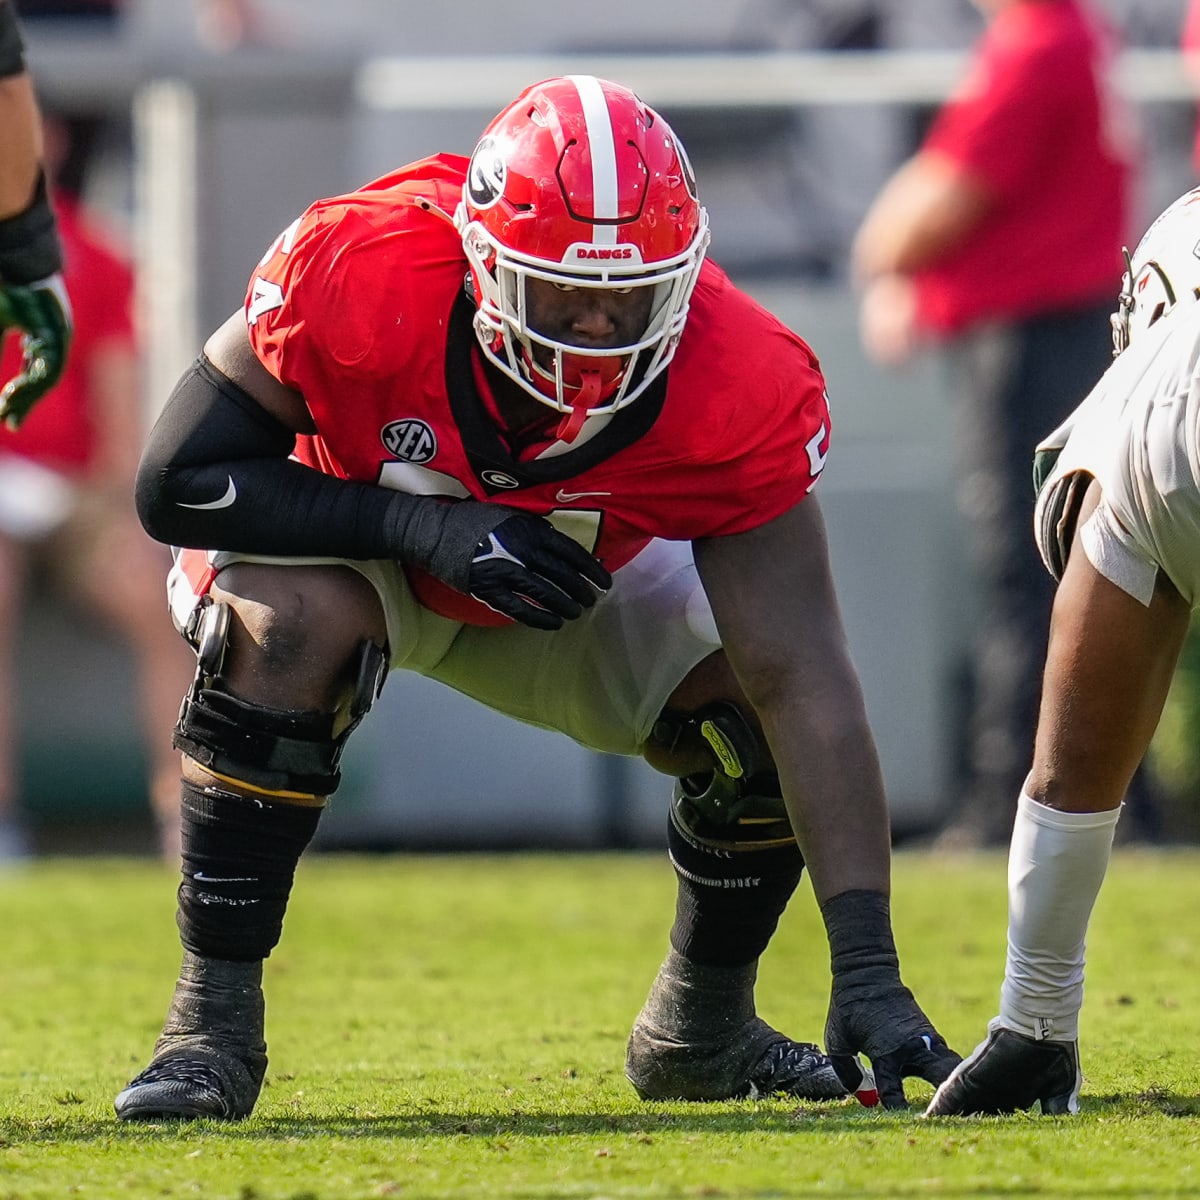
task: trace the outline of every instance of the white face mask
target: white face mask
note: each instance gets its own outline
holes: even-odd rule
[[[527,392],[560,413],[570,414],[578,408],[581,372],[587,372],[587,360],[594,359],[603,388],[599,395],[586,397],[586,416],[610,414],[633,402],[671,361],[679,342],[708,241],[707,217],[701,209],[703,219],[693,243],[677,257],[641,270],[639,275],[606,272],[608,277],[566,271],[557,265],[531,259],[496,244],[476,222],[464,224],[464,245],[480,294],[475,321],[476,333],[485,355]],[[638,340],[625,345],[594,350],[545,337],[529,325],[525,283],[530,277],[582,287],[654,288],[649,319]],[[466,215],[460,206],[460,221]]]

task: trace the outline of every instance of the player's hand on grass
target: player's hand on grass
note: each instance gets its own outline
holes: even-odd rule
[[[879,1101],[887,1108],[905,1108],[904,1078],[917,1076],[936,1086],[945,1080],[962,1057],[949,1047],[901,981],[898,958],[891,933],[888,897],[879,891],[850,891],[831,898],[821,907],[831,944],[832,989],[825,1033],[825,1049],[845,1086],[867,1105]],[[859,1053],[869,1060],[875,1089],[859,1058]]]
[[[903,1080],[908,1077],[920,1077],[936,1087],[948,1077],[960,1060],[925,1016],[906,987],[900,986],[893,994],[854,1001],[832,999],[826,1027],[826,1050],[842,1083],[867,1106],[880,1101],[885,1108],[904,1108],[907,1104]],[[871,1062],[867,1069],[858,1057],[859,1052]]]

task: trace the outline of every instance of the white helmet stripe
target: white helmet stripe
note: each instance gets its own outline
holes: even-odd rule
[[[568,77],[577,89],[582,106],[592,158],[594,212],[597,217],[615,219],[617,215],[617,170],[615,146],[610,114],[601,84],[596,77],[588,75],[572,75]],[[591,239],[593,244],[617,244],[617,227],[611,224],[593,225]]]

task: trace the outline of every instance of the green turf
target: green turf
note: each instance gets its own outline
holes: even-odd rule
[[[1084,1096],[1081,1116],[926,1121],[845,1103],[803,1106],[781,1100],[700,1105],[638,1103],[622,1076],[624,1038],[665,948],[673,896],[671,871],[658,855],[582,856],[313,858],[303,865],[282,945],[267,965],[269,1082],[254,1116],[240,1125],[119,1125],[110,1098],[144,1061],[162,1018],[177,966],[172,875],[153,864],[125,861],[51,861],[0,877],[0,1197],[190,1197],[283,1200],[383,1197],[665,1198],[907,1196],[1200,1196],[1200,852],[1117,855],[1094,921],[1084,1022]],[[1005,901],[1003,856],[936,858],[913,852],[897,856],[894,912],[907,980],[953,1044],[969,1050],[994,1010],[1002,963]],[[805,884],[763,963],[759,1011],[798,1037],[819,1038],[829,981],[820,922]]]

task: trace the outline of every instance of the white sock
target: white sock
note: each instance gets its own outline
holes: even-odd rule
[[[1078,1039],[1078,1017],[1083,997],[1085,939],[1090,916],[1105,875],[1120,808],[1094,813],[1071,813],[1054,810],[1021,793],[1012,837],[1008,868],[1009,916],[1007,961],[997,1024],[1039,1039],[1070,1041]]]

